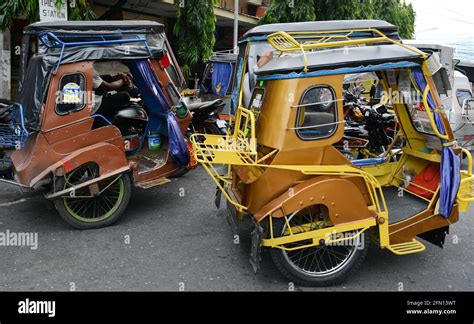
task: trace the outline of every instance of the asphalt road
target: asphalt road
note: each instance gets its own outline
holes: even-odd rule
[[[72,289],[79,291],[150,291],[177,291],[181,289],[189,291],[288,291],[289,284],[274,267],[268,253],[264,253],[261,271],[255,275],[248,261],[250,244],[248,224],[242,224],[240,245],[236,245],[223,210],[217,210],[213,204],[214,188],[206,173],[200,168],[179,179],[172,179],[171,184],[147,190],[134,189],[131,202],[123,219],[115,225],[107,228],[87,231],[75,230],[66,225],[41,196],[24,196],[14,187],[0,184],[0,232],[38,232],[38,247],[35,251],[28,247],[0,246],[0,291],[68,291]],[[397,256],[375,246],[371,247],[362,267],[342,285],[329,288],[296,288],[295,290],[376,291],[397,291],[403,286],[404,291],[474,291],[474,235],[473,210],[461,216],[461,221],[452,226],[444,250],[427,243],[427,250],[415,255]]]

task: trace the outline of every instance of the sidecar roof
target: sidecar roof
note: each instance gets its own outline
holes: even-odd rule
[[[225,54],[220,54],[211,56],[208,61],[211,62],[234,63],[237,61],[238,55],[236,54],[231,53],[227,53]]]
[[[63,64],[85,60],[112,59],[134,59],[160,55],[165,47],[164,25],[151,21],[133,20],[131,21],[75,21],[41,22],[34,23],[24,28],[24,34],[28,36],[37,34],[39,38],[40,50],[39,54],[58,60],[58,64]]]
[[[309,73],[301,73],[305,67],[304,58],[301,53],[292,53],[275,58],[254,73],[263,79],[267,79],[271,76],[272,79],[305,77],[321,75],[355,73],[366,72],[389,68],[418,66],[423,60],[421,55],[407,48],[402,47],[398,45],[375,45],[369,46],[345,48],[338,48],[315,51],[306,53]]]
[[[330,21],[320,21],[306,22],[286,23],[268,24],[255,27],[248,31],[242,36],[242,40],[246,40],[250,37],[257,36],[266,36],[276,32],[283,31],[288,33],[305,32],[344,31],[363,29],[376,29],[388,36],[392,36],[397,39],[399,38],[396,26],[382,20],[334,20]]]
[[[38,35],[39,45],[38,55],[43,56],[45,64],[56,70],[63,64],[94,60],[132,60],[159,57],[167,50],[166,39],[163,25],[157,22],[136,20],[137,21],[79,21],[37,22],[24,28],[24,40],[22,45],[26,50],[29,45],[29,36]],[[22,60],[23,72],[27,68],[26,55]]]
[[[68,21],[40,22],[34,23],[24,28],[24,37],[22,41],[23,53],[28,53],[29,41],[33,35],[38,35],[40,47],[39,54],[28,62],[28,55],[22,55],[22,61],[20,65],[22,78],[20,81],[18,98],[25,108],[25,122],[27,127],[34,129],[39,125],[41,107],[44,100],[52,74],[62,64],[74,63],[82,61],[107,60],[135,60],[161,56],[166,50],[166,38],[163,25],[157,22],[136,20],[137,21]]]
[[[114,33],[120,32],[121,33],[159,33],[164,32],[164,25],[154,21],[140,20],[110,20],[105,21],[65,21],[43,22],[38,22],[31,24],[24,28],[24,33],[29,35],[38,34],[42,32],[53,32],[56,34],[69,33],[73,32],[77,33],[96,34],[105,34],[113,32]]]

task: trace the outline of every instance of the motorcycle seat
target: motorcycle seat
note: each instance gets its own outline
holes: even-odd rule
[[[116,111],[114,115],[111,120],[111,123],[115,126],[121,131],[122,135],[129,135],[131,129],[135,129],[133,132],[140,132],[144,131],[149,120],[148,114],[145,109],[138,105],[134,103],[131,104]]]
[[[148,116],[146,112],[142,107],[135,105],[132,105],[122,108],[116,112],[113,120],[120,119],[120,118],[134,120],[141,120],[147,122],[148,120]]]
[[[388,158],[384,157],[379,157],[377,158],[373,158],[361,159],[353,160],[351,161],[353,165],[358,166],[356,167],[371,166],[381,164],[386,162]]]
[[[201,102],[191,103],[187,103],[183,101],[184,105],[188,108],[189,111],[194,111],[196,110],[208,108],[213,106],[222,104],[222,100],[220,99],[215,99],[217,100]]]

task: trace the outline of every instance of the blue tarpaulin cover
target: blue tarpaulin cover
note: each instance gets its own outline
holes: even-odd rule
[[[169,152],[172,157],[177,164],[181,166],[185,166],[189,164],[190,160],[189,152],[178,123],[174,114],[170,112],[168,115],[168,123],[169,145]]]
[[[212,85],[212,93],[218,95],[224,96],[226,94],[229,87],[232,75],[232,64],[224,62],[213,62]]]
[[[153,131],[157,131],[161,134],[169,137],[169,153],[178,165],[184,166],[188,164],[190,159],[189,153],[182,133],[174,113],[170,112],[170,106],[159,85],[158,80],[147,59],[129,61],[128,66],[133,77],[133,81],[138,88],[141,94],[145,104],[150,114],[149,121],[146,132]]]
[[[149,123],[147,129],[147,131],[159,132],[161,135],[168,136],[168,131],[166,123],[167,115],[170,107],[159,85],[157,78],[149,64],[147,59],[142,59],[138,60],[132,60],[128,62],[128,66],[133,77],[133,82],[138,88],[149,113]]]
[[[447,219],[451,213],[454,204],[456,200],[457,193],[460,185],[460,156],[455,154],[451,146],[443,146],[441,157],[440,172],[441,180],[440,187],[439,210],[440,214]],[[444,135],[446,132],[439,112],[435,111],[436,105],[431,93],[428,93],[428,97],[427,100],[430,107],[425,107],[425,109],[431,109],[433,112],[436,125],[440,133]],[[412,74],[417,85],[417,86],[423,94],[427,84],[421,68],[412,68]]]

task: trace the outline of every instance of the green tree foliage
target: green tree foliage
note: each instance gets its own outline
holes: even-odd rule
[[[314,4],[312,0],[273,0],[271,3],[264,16],[260,19],[259,24],[282,23],[291,22],[308,21],[312,21],[316,19],[315,8]]]
[[[190,73],[190,66],[200,61],[204,61],[212,55],[215,42],[215,38],[214,34],[216,26],[216,19],[213,6],[217,4],[217,0],[174,0],[177,7],[177,21],[174,27],[174,32],[178,40],[178,56],[183,62],[182,66],[184,75],[189,77]]]
[[[22,18],[27,19],[30,24],[39,20],[39,0],[2,0],[0,7],[0,30],[9,29],[12,25],[13,18]],[[95,14],[86,0],[75,0],[73,8],[71,5],[72,2],[68,2],[68,20],[91,20],[95,19]],[[56,5],[59,9],[61,5],[61,0],[56,0]]]
[[[375,13],[375,18],[385,20],[399,27],[399,33],[402,38],[412,38],[414,33],[414,27],[416,15],[414,10],[411,4],[408,4],[399,0],[381,0],[377,1],[374,1]]]
[[[415,16],[415,12],[412,5],[400,0],[315,0],[316,14],[319,20],[336,20],[359,19],[379,19],[387,21],[399,27],[399,33],[402,38],[412,38],[414,32]]]
[[[316,14],[319,20],[337,20],[360,19],[371,19],[374,11],[373,8],[373,2],[370,0],[315,0]]]
[[[415,12],[411,4],[407,4],[402,0],[289,0],[272,0],[264,16],[260,21],[261,24],[284,22],[307,21],[316,20],[338,20],[361,19],[378,19],[385,20],[398,26],[400,34],[402,38],[412,38],[414,32],[415,16]]]

